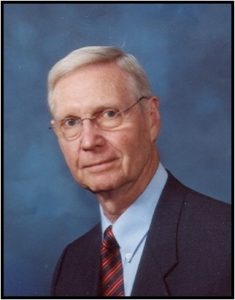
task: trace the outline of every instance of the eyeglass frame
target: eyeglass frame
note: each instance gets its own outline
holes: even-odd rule
[[[69,117],[64,117],[66,118],[55,120],[51,120],[51,127],[50,125],[49,129],[54,129],[55,133],[59,136],[60,134],[65,140],[70,141],[74,140],[79,137],[80,137],[81,133],[74,136],[70,138],[66,137],[63,131],[59,131],[55,128],[59,128],[56,126],[56,122],[57,123],[63,124],[61,123]],[[145,99],[149,99],[150,97],[145,96],[141,96],[138,100],[126,108],[118,111],[118,115],[119,114],[123,115],[139,103],[140,103],[141,100]],[[92,121],[97,119],[99,115],[100,114],[101,114],[107,110],[110,108],[108,108],[98,112],[94,113],[92,116],[83,118],[75,117],[74,118],[79,120],[82,126],[84,120],[88,120]],[[113,129],[121,125],[121,124],[119,125],[114,127],[110,127],[110,130]],[[104,130],[109,130],[107,127],[107,129],[103,129],[101,125],[101,129]],[[98,127],[100,126],[99,123],[97,123]],[[110,109],[112,109],[111,106]]]

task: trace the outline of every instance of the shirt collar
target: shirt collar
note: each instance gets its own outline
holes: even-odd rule
[[[126,253],[130,253],[130,260],[131,260],[139,246],[141,242],[145,237],[149,229],[152,218],[154,211],[166,182],[168,175],[164,167],[160,163],[153,177],[143,193],[139,196],[133,204],[129,206],[127,210],[112,224],[106,217],[101,206],[100,207],[101,218],[102,232],[104,233],[105,229],[110,225],[112,225],[112,229],[115,237],[120,247],[120,249]]]

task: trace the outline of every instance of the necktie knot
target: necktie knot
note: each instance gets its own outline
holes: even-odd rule
[[[112,227],[111,225],[105,230],[104,234],[103,245],[103,247],[110,249],[114,249],[117,248],[117,249],[119,248],[119,244],[118,244],[112,231]]]

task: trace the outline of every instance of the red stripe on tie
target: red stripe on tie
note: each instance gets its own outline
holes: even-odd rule
[[[106,230],[104,234],[104,239],[102,243],[101,252],[101,296],[124,296],[123,270],[122,265],[121,257],[118,244],[113,234],[112,230],[112,226],[109,226]]]
[[[110,255],[102,261],[102,268],[104,269],[107,264],[108,266],[113,259],[112,255]]]
[[[104,276],[103,281],[105,283],[116,273],[123,268],[122,267],[121,263],[120,262],[119,264],[114,267],[116,268],[113,268],[110,272],[105,275],[107,276]]]
[[[106,292],[106,296],[112,296],[117,295],[117,291],[119,294],[123,291],[119,290],[119,289],[123,283],[123,278],[119,278]]]

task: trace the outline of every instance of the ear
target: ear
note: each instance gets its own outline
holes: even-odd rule
[[[148,106],[149,122],[151,138],[152,142],[155,142],[159,134],[160,128],[160,110],[159,112],[160,104],[159,99],[155,96],[154,96],[147,100],[149,101]]]

